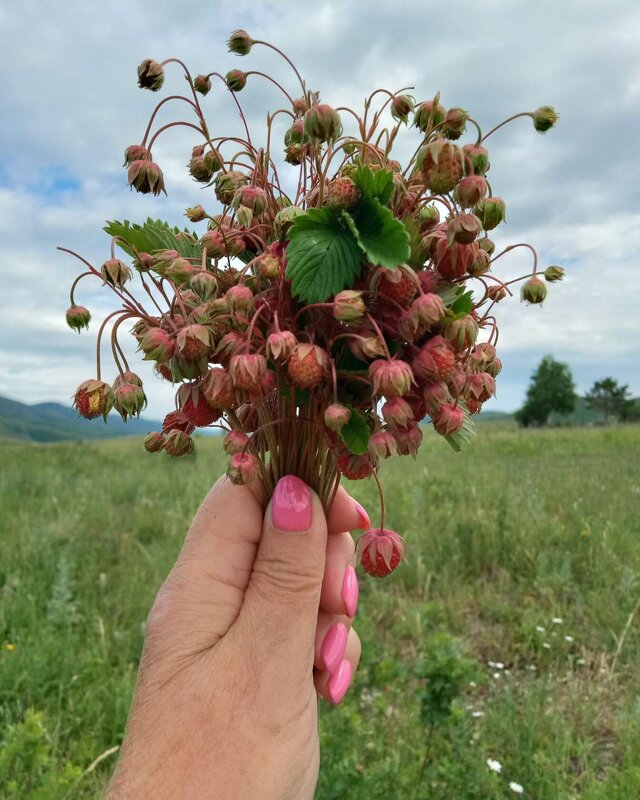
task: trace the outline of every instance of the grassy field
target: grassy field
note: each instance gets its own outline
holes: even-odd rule
[[[357,624],[365,648],[357,679],[340,708],[323,707],[321,727],[323,758],[317,799],[488,800],[521,796],[542,800],[631,800],[640,796],[640,504],[640,427],[522,432],[487,423],[473,446],[460,456],[430,435],[417,462],[402,458],[388,464],[383,475],[390,508],[388,524],[404,534],[410,547],[410,561],[387,581],[363,580]],[[146,455],[137,440],[43,446],[1,443],[0,487],[0,797],[10,800],[76,800],[100,797],[117,757],[143,638],[143,622],[156,591],[175,558],[189,520],[214,477],[225,468],[216,441],[203,441],[195,458],[181,462]],[[374,485],[360,481],[349,487],[367,507],[375,508]],[[488,758],[501,763],[499,774],[487,765]]]

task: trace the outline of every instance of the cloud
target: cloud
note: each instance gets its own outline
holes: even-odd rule
[[[226,52],[225,39],[238,26],[283,48],[328,103],[358,105],[378,84],[394,89],[412,84],[419,100],[441,92],[443,103],[468,108],[486,131],[512,113],[551,103],[562,113],[559,127],[542,137],[535,133],[529,119],[519,119],[490,137],[492,188],[507,200],[507,224],[495,236],[499,247],[522,240],[536,244],[542,264],[561,263],[570,270],[566,283],[553,285],[544,308],[527,308],[512,300],[496,307],[501,330],[499,347],[505,365],[494,407],[515,408],[521,401],[531,371],[546,352],[571,364],[581,390],[610,373],[640,392],[637,355],[638,317],[626,298],[635,288],[640,237],[640,194],[637,177],[637,143],[640,139],[640,13],[634,0],[601,2],[501,0],[448,4],[409,0],[346,3],[330,0],[303,6],[298,2],[191,3],[188,10],[170,0],[155,0],[153,8],[119,0],[97,6],[76,0],[56,5],[54,14],[44,14],[42,2],[30,0],[0,9],[0,26],[5,34],[0,66],[9,79],[0,88],[4,124],[0,130],[0,393],[29,402],[51,398],[66,403],[75,386],[93,372],[93,338],[67,332],[63,317],[76,264],[54,247],[66,244],[99,265],[107,256],[108,242],[101,229],[106,219],[161,217],[182,226],[184,209],[205,197],[183,170],[195,138],[181,129],[168,130],[153,150],[166,175],[170,198],[153,198],[128,192],[121,163],[124,147],[139,140],[153,106],[163,96],[182,91],[185,82],[173,64],[160,96],[138,90],[134,70],[143,57],[181,57],[196,72],[240,67],[285,75],[287,89],[297,94],[296,81],[275,52],[256,46],[244,61]],[[282,102],[276,89],[254,77],[240,97],[253,129],[263,125],[266,111]],[[231,98],[219,89],[203,100],[212,130],[226,132],[237,123]],[[109,308],[103,291],[86,283],[79,294],[97,318]],[[529,254],[517,251],[505,258],[499,274],[512,277],[529,268]],[[172,400],[165,386],[152,400],[149,415],[160,416]],[[180,103],[159,112],[159,123],[175,119]]]

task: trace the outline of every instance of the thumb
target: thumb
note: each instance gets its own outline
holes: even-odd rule
[[[248,612],[262,639],[266,636],[270,641],[267,646],[273,645],[273,638],[295,642],[301,652],[308,649],[312,659],[316,624],[325,564],[327,533],[327,523],[320,499],[303,481],[294,476],[284,476],[277,484],[265,514],[262,533],[245,597],[244,611]]]

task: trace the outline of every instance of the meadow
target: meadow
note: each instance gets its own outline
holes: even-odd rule
[[[354,684],[340,707],[323,706],[321,717],[322,765],[317,800],[496,800],[520,796],[542,800],[631,800],[640,796],[640,426],[522,431],[486,422],[473,446],[457,455],[439,438],[430,434],[418,460],[396,459],[385,465],[383,479],[389,502],[388,525],[403,533],[409,545],[409,561],[386,581],[362,580],[357,625],[363,644],[363,658]],[[200,440],[197,456],[181,462],[147,455],[137,440],[39,446],[2,442],[0,476],[0,796],[6,800],[73,800],[100,798],[116,760],[132,692],[148,608],[176,556],[192,513],[225,463],[216,440]],[[361,481],[348,485],[353,495],[369,508],[376,508],[374,484]]]

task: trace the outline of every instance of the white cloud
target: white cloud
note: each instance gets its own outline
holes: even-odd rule
[[[493,190],[507,200],[508,224],[495,236],[500,245],[523,240],[538,246],[542,264],[561,263],[570,269],[566,283],[553,285],[544,308],[525,308],[515,300],[497,306],[504,366],[495,407],[514,408],[520,403],[531,370],[546,352],[571,363],[581,389],[610,373],[640,392],[637,356],[638,316],[627,297],[635,291],[640,235],[640,210],[636,158],[640,129],[640,53],[640,15],[636,2],[541,1],[534,7],[525,0],[494,0],[448,4],[410,0],[347,3],[329,0],[302,7],[299,2],[190,4],[188,10],[170,0],[156,0],[152,7],[118,0],[98,5],[71,0],[44,14],[42,2],[30,0],[0,10],[4,39],[0,67],[9,80],[0,87],[3,121],[0,132],[0,393],[27,401],[50,399],[66,402],[76,385],[92,373],[93,339],[68,333],[62,320],[76,263],[54,249],[59,243],[71,247],[98,265],[105,259],[108,242],[101,229],[106,219],[159,216],[181,225],[183,209],[204,196],[183,171],[194,139],[190,132],[170,130],[153,150],[167,177],[169,199],[130,194],[121,165],[123,147],[139,139],[155,102],[185,85],[178,69],[169,69],[164,91],[158,96],[136,88],[135,68],[144,57],[181,56],[196,72],[236,67],[288,74],[275,53],[257,46],[244,61],[226,52],[225,39],[238,26],[283,48],[327,102],[356,104],[376,86],[414,86],[417,97],[431,97],[440,89],[444,104],[467,107],[486,129],[509,114],[550,102],[562,112],[559,128],[540,138],[526,118],[491,137]],[[266,110],[279,102],[276,90],[254,79],[240,97],[253,127],[263,123]],[[219,89],[203,101],[213,130],[228,132],[233,120],[233,101]],[[97,313],[108,309],[104,293],[86,286],[78,296]],[[530,263],[524,251],[499,268],[513,277]],[[160,416],[171,401],[165,386],[151,403],[149,415]],[[178,106],[158,118],[174,119]],[[287,77],[287,87],[296,95],[295,81]]]

